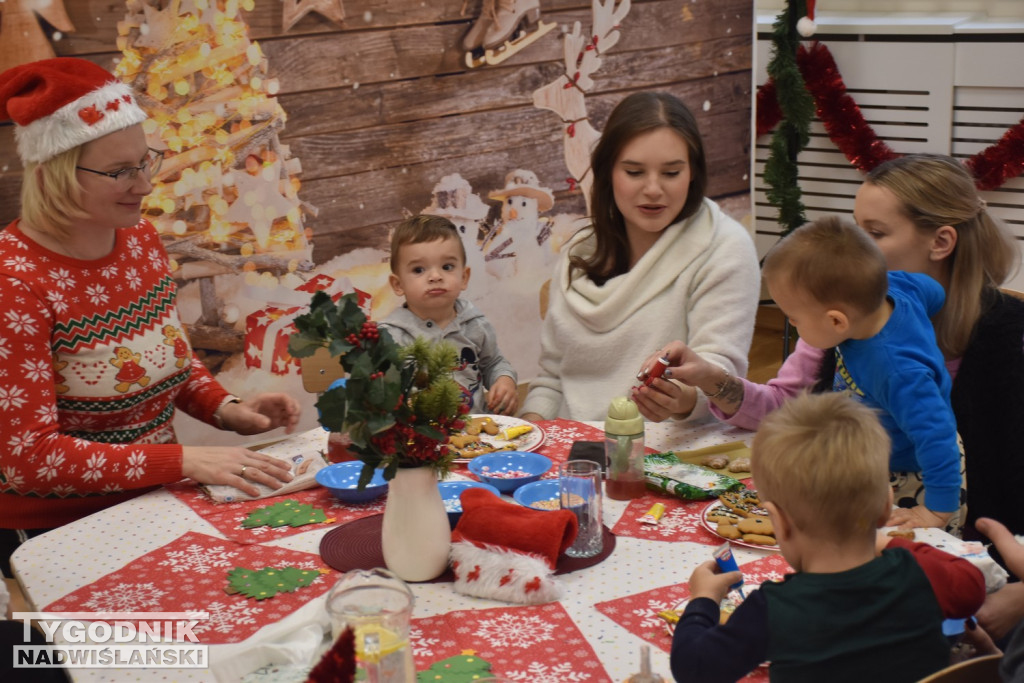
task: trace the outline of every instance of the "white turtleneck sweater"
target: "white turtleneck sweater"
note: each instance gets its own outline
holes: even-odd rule
[[[669,226],[654,245],[629,272],[611,279],[599,287],[577,269],[570,281],[568,253],[590,254],[595,246],[591,229],[578,232],[564,249],[552,279],[549,308],[542,327],[540,367],[521,412],[581,420],[603,420],[613,397],[626,395],[646,359],[672,340],[681,340],[699,354],[737,376],[744,377],[760,291],[760,270],[753,242],[745,228],[724,213],[716,203],[708,199],[693,217]],[[708,411],[706,398],[698,390],[698,402],[688,419],[705,416]]]

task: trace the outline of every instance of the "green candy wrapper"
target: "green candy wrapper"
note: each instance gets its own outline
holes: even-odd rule
[[[705,467],[681,462],[672,452],[646,455],[644,459],[644,467],[645,477],[648,487],[660,490],[685,500],[698,500],[716,497],[728,491],[744,488],[744,484],[736,479],[719,474]]]

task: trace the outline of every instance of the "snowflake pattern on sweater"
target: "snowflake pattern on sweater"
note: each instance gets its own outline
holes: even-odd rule
[[[0,234],[0,404],[0,492],[13,495],[0,496],[0,527],[38,528],[59,525],[125,499],[125,492],[174,481],[181,478],[181,447],[175,444],[172,422],[176,406],[207,423],[227,394],[192,353],[176,310],[176,288],[160,238],[145,219],[137,227],[118,229],[113,252],[96,261],[81,261],[46,250],[23,235],[16,221]]]

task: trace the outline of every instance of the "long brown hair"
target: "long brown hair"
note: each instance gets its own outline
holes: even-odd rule
[[[931,234],[944,225],[957,231],[957,244],[948,259],[950,277],[944,305],[933,321],[939,347],[948,358],[960,358],[968,347],[975,327],[985,308],[995,299],[996,289],[1014,273],[1021,259],[1014,240],[1004,223],[988,213],[985,201],[978,196],[973,177],[958,160],[944,155],[911,154],[885,162],[868,173],[866,182],[888,189],[899,199],[904,213],[922,233]]]
[[[684,140],[688,149],[691,177],[687,199],[679,215],[673,219],[672,224],[694,215],[701,206],[707,185],[706,160],[701,136],[694,116],[681,100],[671,94],[655,92],[638,92],[625,97],[613,110],[591,155],[591,169],[594,181],[591,190],[591,224],[596,240],[595,250],[590,256],[570,255],[570,270],[578,268],[594,281],[601,282],[629,271],[629,250],[624,219],[615,203],[612,180],[614,166],[625,146],[638,136],[662,128],[671,128]]]

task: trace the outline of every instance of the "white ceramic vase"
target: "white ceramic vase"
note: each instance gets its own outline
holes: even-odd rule
[[[405,581],[417,582],[431,580],[442,574],[448,566],[451,541],[451,530],[447,514],[438,488],[435,470],[431,467],[399,468],[389,485],[382,525],[382,551],[387,568]]]

